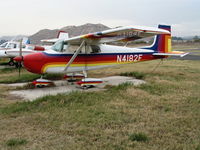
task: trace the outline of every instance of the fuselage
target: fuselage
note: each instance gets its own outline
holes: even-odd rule
[[[155,52],[153,50],[149,50],[140,48],[131,48],[119,46],[114,46],[102,44],[98,46],[98,51],[91,52],[85,51],[84,51],[79,54],[78,55],[70,66],[67,72],[79,72],[85,70],[91,70],[103,68],[108,67],[112,67],[118,65],[133,63],[150,60],[162,58],[157,56],[151,55]],[[64,70],[67,64],[73,55],[74,53],[68,51],[64,52],[57,52],[53,50],[48,50],[48,51],[31,54],[24,56],[23,61],[25,68],[29,71],[33,73],[41,74],[50,73],[64,73]]]
[[[19,56],[19,42],[18,42],[10,41],[12,42],[7,42],[1,45],[0,48],[0,58],[13,58],[17,56]],[[22,56],[23,56],[34,53],[39,51],[43,51],[50,47],[46,47],[38,46],[27,44],[29,45],[22,45]]]

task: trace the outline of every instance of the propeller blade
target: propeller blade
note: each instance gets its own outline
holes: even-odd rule
[[[18,73],[20,79],[21,73],[21,62],[18,62]]]
[[[23,57],[22,54],[22,43],[23,39],[20,40],[19,51],[19,56],[22,57]],[[21,75],[21,66],[22,66],[21,62],[22,61],[18,62],[18,68],[19,78]]]
[[[22,56],[22,39],[20,40],[19,51],[19,56]]]

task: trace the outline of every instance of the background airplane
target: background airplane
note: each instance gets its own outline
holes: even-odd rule
[[[15,63],[13,60],[13,58],[19,55],[20,43],[20,41],[15,41],[11,40],[11,41],[6,42],[0,45],[0,58],[10,58],[10,61],[7,63],[11,66],[15,65],[18,66],[18,63]],[[30,44],[30,40],[27,38],[23,38],[22,43],[22,56],[40,51],[44,51],[49,49],[52,47],[50,46],[42,46],[34,45]],[[54,44],[56,41],[60,40],[64,40],[68,38],[68,33],[61,31],[58,34],[57,38],[53,39],[50,39],[43,42],[45,42],[50,44]]]

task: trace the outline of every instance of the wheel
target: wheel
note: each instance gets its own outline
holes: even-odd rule
[[[35,87],[40,88],[44,88],[46,86],[42,85],[38,85]]]
[[[82,86],[83,90],[87,90],[89,88],[86,86]]]

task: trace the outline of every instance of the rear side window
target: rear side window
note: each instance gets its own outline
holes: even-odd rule
[[[91,45],[91,48],[92,52],[90,53],[100,53],[101,51],[99,46],[95,45]]]

